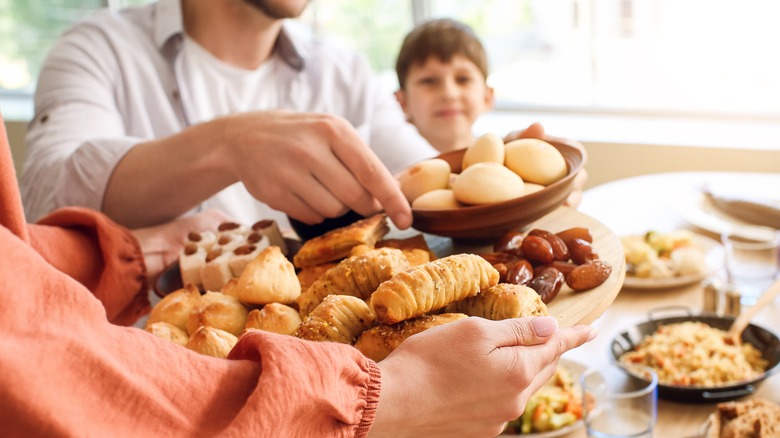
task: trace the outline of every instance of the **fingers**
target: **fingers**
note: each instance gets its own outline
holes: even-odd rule
[[[364,189],[380,204],[396,226],[401,229],[407,229],[412,224],[411,207],[401,191],[399,186],[388,170],[380,160],[360,138],[352,127],[342,129],[344,133],[338,136],[332,145],[334,153]],[[364,205],[355,205],[355,200],[347,200],[346,205],[359,212],[367,207]]]
[[[518,138],[532,138],[543,139],[545,135],[545,131],[542,125],[538,122],[534,122],[527,128],[520,133]]]
[[[511,319],[499,321],[499,329],[492,331],[493,339],[496,347],[529,346],[542,344],[548,341],[558,330],[558,322],[553,316],[544,316],[543,317]]]

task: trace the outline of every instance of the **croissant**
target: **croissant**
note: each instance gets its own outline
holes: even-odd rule
[[[400,272],[409,268],[409,262],[401,250],[390,248],[382,248],[368,251],[360,255],[353,256],[344,260],[328,271],[318,280],[313,283],[297,300],[302,318],[306,316],[328,295],[348,295],[367,300],[380,284]]]
[[[540,295],[534,290],[529,287],[522,285],[501,283],[482,291],[478,295],[450,304],[445,308],[449,312],[458,312],[493,320],[499,320],[529,316],[541,316],[548,315],[547,307],[543,302]]]
[[[417,266],[398,274],[381,284],[371,296],[370,304],[379,322],[385,324],[392,324],[428,313],[432,310],[442,308],[452,302],[476,295],[482,290],[497,284],[499,279],[499,273],[492,265],[480,256],[472,254],[457,254]]]
[[[295,332],[295,336],[303,339],[315,341],[329,341],[349,344],[353,344],[358,335],[371,325],[374,320],[373,314],[366,303],[358,297],[342,295],[329,295],[319,304],[303,322]]]
[[[406,339],[411,336],[433,327],[456,321],[469,317],[461,313],[445,313],[437,315],[424,315],[420,317],[392,325],[379,325],[371,328],[363,332],[359,337],[355,344],[356,348],[367,357],[377,362],[382,360],[386,357]]]

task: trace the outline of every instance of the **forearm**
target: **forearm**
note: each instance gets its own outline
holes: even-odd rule
[[[119,223],[131,228],[150,226],[174,219],[236,181],[230,165],[230,154],[226,152],[229,144],[226,131],[230,119],[220,119],[194,126],[168,137],[136,145],[119,161],[108,182],[103,199],[102,210],[110,217]]]

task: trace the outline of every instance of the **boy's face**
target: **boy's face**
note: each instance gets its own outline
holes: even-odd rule
[[[424,64],[415,64],[409,70],[405,86],[397,92],[396,96],[408,119],[432,145],[440,151],[449,150],[469,146],[472,140],[472,125],[479,115],[491,109],[493,105],[493,90],[486,85],[486,79],[476,65],[463,55],[456,55],[446,64],[436,57],[429,57]]]

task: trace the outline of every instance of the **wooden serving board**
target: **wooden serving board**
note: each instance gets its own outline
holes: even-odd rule
[[[562,206],[527,226],[524,230],[536,228],[557,232],[574,227],[585,227],[589,229],[593,238],[593,247],[599,258],[613,266],[609,277],[602,285],[588,291],[576,292],[565,286],[553,300],[547,304],[549,313],[557,318],[561,327],[566,327],[578,324],[589,324],[599,317],[614,300],[620,291],[624,281],[626,266],[623,248],[618,236],[601,223],[591,217],[568,207]],[[449,238],[425,234],[426,241],[433,252],[440,257],[461,253],[481,253],[492,252],[492,244],[476,244],[463,241],[454,241]],[[397,238],[409,237],[420,232],[412,229],[403,231],[393,229],[388,237]]]

